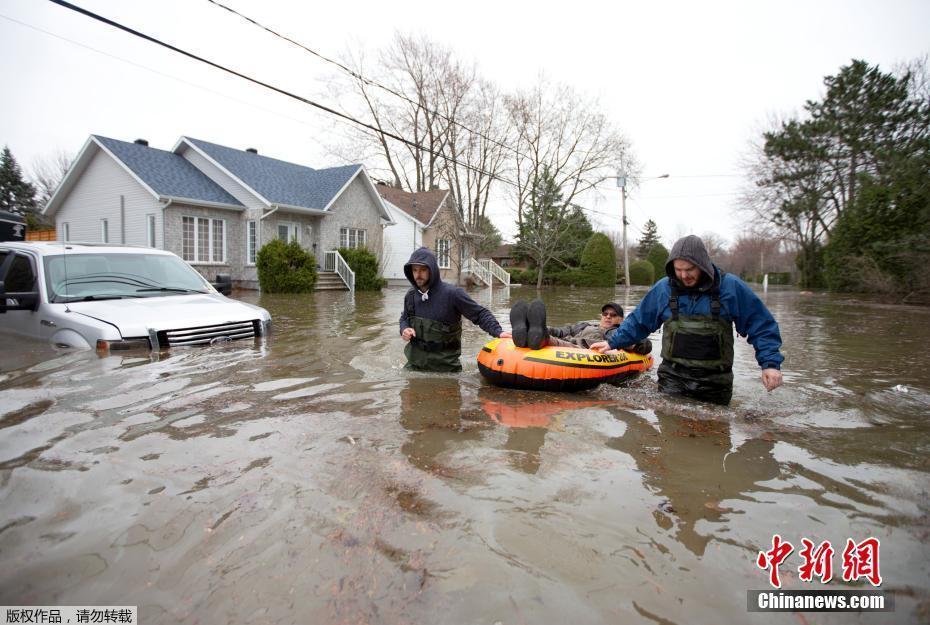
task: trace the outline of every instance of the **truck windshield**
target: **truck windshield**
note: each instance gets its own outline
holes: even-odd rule
[[[209,286],[203,277],[177,257],[153,254],[77,253],[44,257],[46,283],[50,302],[60,303],[87,300],[144,297],[157,297],[169,295],[179,295],[192,292],[203,293],[209,292]]]

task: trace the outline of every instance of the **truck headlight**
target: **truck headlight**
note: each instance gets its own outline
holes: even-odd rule
[[[111,340],[105,340],[101,339],[96,342],[96,350],[98,354],[105,355],[111,352],[119,351],[140,350],[151,350],[151,345],[148,338],[132,338],[134,339]]]

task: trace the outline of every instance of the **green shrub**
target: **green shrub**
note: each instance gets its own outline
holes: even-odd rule
[[[304,250],[295,240],[287,243],[279,239],[274,239],[260,249],[257,256],[257,266],[260,288],[267,293],[301,293],[312,292],[317,281],[316,261],[313,255]]]
[[[580,268],[571,267],[559,272],[552,272],[544,276],[544,281],[557,285],[574,286],[590,286],[590,276]]]
[[[655,280],[654,266],[646,260],[640,260],[631,263],[629,271],[631,285],[638,285],[651,286]]]
[[[511,283],[526,284],[530,284],[535,285],[537,280],[537,270],[532,269],[508,268],[507,271],[511,274]]]
[[[380,290],[387,284],[386,280],[379,275],[378,260],[374,253],[365,248],[338,248],[340,254],[355,273],[355,290]]]
[[[665,276],[666,274],[665,268],[668,260],[669,252],[661,243],[656,243],[649,251],[645,259],[654,267],[653,280]]]
[[[604,233],[594,233],[589,239],[581,256],[581,271],[583,275],[582,282],[575,284],[586,286],[613,286],[616,281],[616,261],[614,245]]]

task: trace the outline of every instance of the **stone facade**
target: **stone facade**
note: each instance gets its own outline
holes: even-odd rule
[[[460,219],[451,205],[451,194],[445,201],[427,228],[423,232],[423,245],[437,254],[439,260],[438,240],[450,240],[449,267],[439,269],[443,280],[452,284],[460,284],[462,280],[462,267],[464,263],[470,256],[470,252],[467,239],[463,236],[463,227]]]
[[[321,252],[340,248],[340,229],[344,227],[366,230],[367,248],[375,254],[380,261],[383,248],[383,235],[379,207],[380,199],[359,174],[336,199],[330,208],[330,214],[319,219],[319,232],[317,242]]]
[[[214,282],[217,274],[228,274],[237,278],[234,284],[238,286],[239,278],[244,272],[246,254],[246,242],[240,234],[246,231],[245,223],[247,218],[247,212],[208,208],[173,203],[164,210],[164,229],[165,249],[183,258],[183,217],[217,219],[225,221],[225,261],[221,262],[185,260],[196,270],[209,280]]]

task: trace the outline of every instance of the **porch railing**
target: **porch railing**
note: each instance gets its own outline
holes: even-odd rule
[[[504,285],[509,286],[511,277],[509,273],[491,259],[480,259],[478,262],[489,271],[491,275]]]
[[[471,274],[488,286],[491,286],[492,282],[492,275],[489,269],[482,265],[480,262],[473,258],[469,258],[466,262],[463,268],[463,272]]]
[[[332,272],[336,272],[352,293],[354,293],[355,287],[355,273],[337,250],[326,251],[324,257],[324,271]]]

